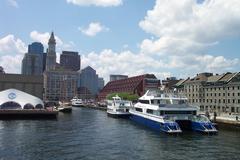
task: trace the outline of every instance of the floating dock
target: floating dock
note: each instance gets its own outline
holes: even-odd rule
[[[18,110],[12,110],[8,109],[10,110],[0,110],[0,118],[1,120],[12,119],[56,119],[58,114],[58,111],[54,110],[39,109],[39,110],[34,109],[32,110],[26,110],[22,109]]]

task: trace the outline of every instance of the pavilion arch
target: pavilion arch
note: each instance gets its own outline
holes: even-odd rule
[[[38,104],[34,107],[37,109],[43,109],[44,108],[42,104]]]
[[[24,105],[23,109],[34,109],[34,106],[30,103],[28,103]]]
[[[22,109],[21,105],[18,103],[13,101],[9,101],[4,103],[0,106],[0,109]]]

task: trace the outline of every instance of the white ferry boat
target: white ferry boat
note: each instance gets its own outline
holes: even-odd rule
[[[111,98],[114,100],[107,100],[107,113],[109,116],[116,117],[120,117],[125,118],[126,116],[126,118],[130,116],[129,109],[133,106],[131,101],[122,100],[117,94],[116,96]]]
[[[74,97],[71,101],[72,106],[79,107],[85,106],[84,105],[84,104],[81,98],[80,100],[78,97]]]
[[[133,108],[129,111],[131,114],[130,119],[145,125],[162,132],[171,133],[180,133],[184,130],[190,130],[197,131],[205,133],[215,133],[218,131],[209,120],[208,118],[203,115],[197,115],[198,108],[193,106],[189,105],[186,97],[182,97],[174,95],[169,95],[163,94],[159,91],[147,91],[143,96],[139,98],[139,102],[135,104]]]

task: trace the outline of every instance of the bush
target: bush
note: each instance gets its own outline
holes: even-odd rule
[[[120,92],[118,93],[114,93],[108,94],[106,98],[109,100],[112,100],[112,96],[113,97],[117,95],[123,99],[124,100],[135,101],[140,97],[138,95],[130,93],[124,92]]]

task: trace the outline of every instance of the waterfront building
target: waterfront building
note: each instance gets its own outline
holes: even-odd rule
[[[48,45],[46,60],[46,69],[44,73],[44,100],[47,101],[68,101],[72,99],[77,93],[77,83],[78,73],[69,69],[66,68],[56,63],[56,41],[54,37],[54,33],[52,32],[49,40]]]
[[[0,74],[0,91],[2,91],[7,89],[14,88],[27,93],[35,96],[41,99],[43,98],[43,76],[41,75],[36,76],[32,75],[11,74]]]
[[[23,60],[22,61],[22,74],[27,75],[41,75],[43,72],[43,46],[42,44],[38,42],[31,43],[33,44],[28,45],[28,51],[24,56]]]
[[[95,98],[98,92],[98,75],[96,73],[96,69],[95,71],[92,67],[88,66],[87,67],[81,70],[79,74],[78,87],[79,88],[86,88],[91,94],[93,98]]]
[[[60,56],[60,65],[64,67],[73,71],[77,71],[80,70],[80,66],[81,62],[80,55],[79,56],[78,52],[67,51],[63,51],[61,55]]]
[[[42,100],[39,98],[24,92],[16,89],[11,88],[0,92],[0,109],[36,109],[42,109],[44,108],[44,104]]]
[[[54,34],[52,31],[50,38],[48,42],[48,46],[46,58],[46,71],[48,71],[55,70],[56,66],[56,41],[54,35]]]
[[[72,99],[73,97],[77,95],[77,80],[78,76],[77,72],[61,69],[55,69],[57,70],[48,71],[44,73],[44,90],[45,88],[44,100],[49,101],[68,101]]]
[[[110,81],[120,80],[123,79],[127,79],[129,77],[126,75],[110,75]]]
[[[99,91],[104,87],[104,83],[105,83],[103,78],[101,77],[99,77],[98,80],[98,91]]]
[[[161,90],[162,90],[166,93],[171,93],[176,91],[175,86],[179,81],[182,81],[180,80],[179,80],[175,77],[168,77],[164,80],[162,80],[161,86]]]
[[[108,94],[119,92],[126,92],[139,95],[140,96],[142,96],[147,90],[152,89],[158,89],[160,86],[160,80],[157,79],[155,75],[151,74],[143,74],[145,75],[141,75],[132,77],[125,79],[117,80],[108,82],[101,91],[98,96],[98,99],[101,100],[105,99]]]
[[[227,113],[231,112],[232,113],[240,113],[240,74],[239,72],[235,73],[228,73],[230,72],[219,75],[214,75],[211,73],[203,73],[197,74],[197,76],[193,78],[189,79],[184,82],[184,93],[188,98],[190,103],[193,104],[200,106],[200,110],[202,111],[206,111],[222,113],[222,112]]]

